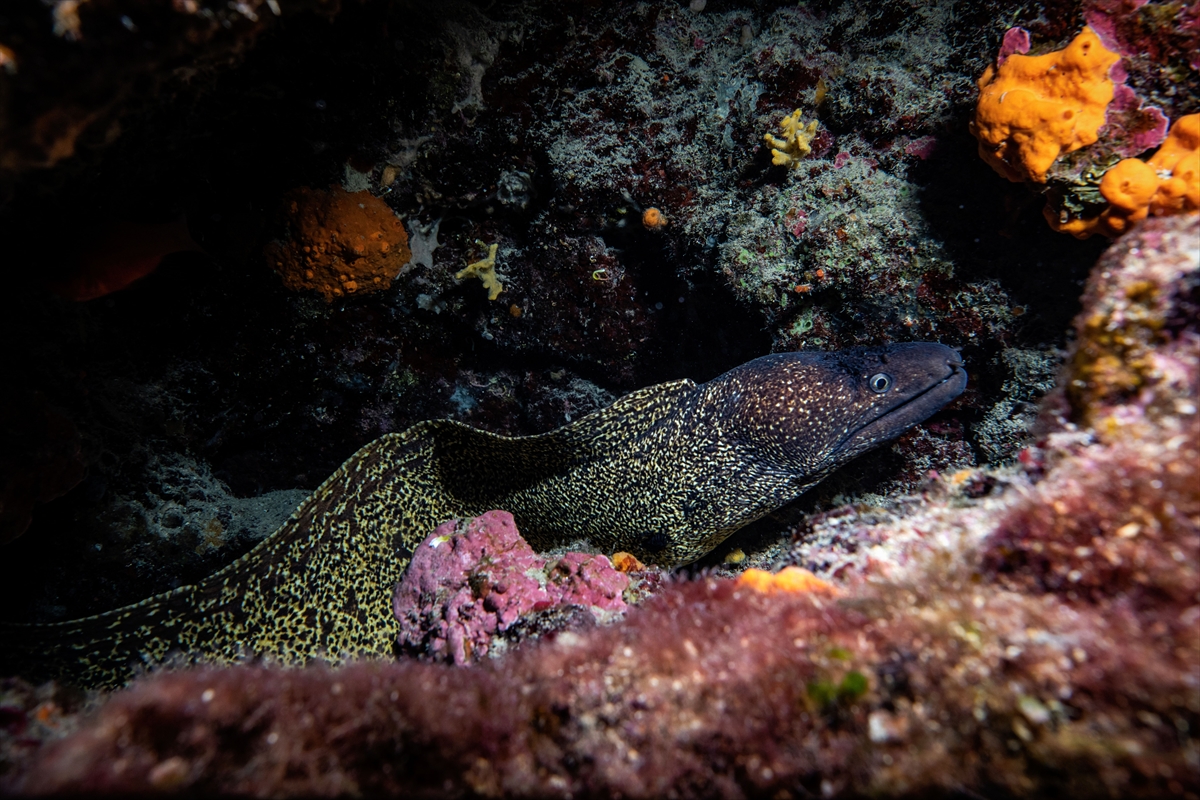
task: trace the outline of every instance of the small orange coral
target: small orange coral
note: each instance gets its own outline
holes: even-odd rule
[[[809,571],[795,566],[788,566],[776,573],[753,568],[746,570],[737,580],[738,586],[750,588],[761,593],[771,594],[776,592],[836,594],[840,593],[833,585],[817,577]]]
[[[293,190],[284,197],[283,215],[290,230],[290,240],[270,242],[264,251],[269,264],[279,273],[285,286],[294,291],[312,290],[320,292],[327,302],[349,294],[363,294],[386,289],[411,257],[405,229],[388,205],[368,192],[349,193],[334,185],[329,192],[302,187]]]
[[[642,217],[642,224],[648,230],[656,231],[664,228],[667,222],[666,218],[658,208],[651,207],[644,210]]]
[[[1114,85],[1107,73],[1120,56],[1106,49],[1092,30],[1086,27],[1065,49],[1038,56],[1011,55],[997,68],[989,67],[978,81],[981,93],[971,131],[979,141],[979,153],[998,173],[1010,180],[1044,182],[1047,170],[1060,155],[1094,143],[1105,120],[1106,109],[1113,97]]]
[[[1200,211],[1200,113],[1181,117],[1175,122],[1162,146],[1146,163],[1134,158],[1123,159],[1105,173],[1099,185],[1100,193],[1110,205],[1100,215],[1063,220],[1048,205],[1044,212],[1049,224],[1056,230],[1084,239],[1097,232],[1110,237],[1117,237],[1151,213],[1157,216]]]

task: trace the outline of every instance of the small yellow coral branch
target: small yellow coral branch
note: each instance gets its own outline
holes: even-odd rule
[[[456,279],[461,281],[473,277],[477,277],[488,291],[488,299],[494,301],[504,289],[495,272],[495,261],[498,248],[498,244],[490,244],[487,257],[469,264],[455,275]]]
[[[774,164],[794,167],[798,166],[800,160],[812,152],[811,144],[816,135],[818,122],[814,120],[805,125],[801,119],[801,111],[796,109],[779,123],[784,136],[780,139],[769,133],[764,134],[764,139],[771,148]]]

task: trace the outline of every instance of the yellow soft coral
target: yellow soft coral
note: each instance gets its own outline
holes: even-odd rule
[[[800,160],[811,153],[811,144],[817,133],[817,122],[814,120],[805,125],[801,119],[801,111],[797,108],[792,114],[784,118],[779,124],[784,135],[781,139],[767,132],[763,138],[771,148],[773,164],[787,166],[798,166]]]
[[[1099,185],[1100,193],[1109,205],[1098,216],[1063,220],[1047,205],[1045,216],[1053,229],[1082,238],[1098,233],[1111,237],[1119,236],[1151,213],[1158,216],[1200,211],[1200,113],[1182,117],[1174,123],[1160,149],[1145,162],[1133,157],[1120,161],[1105,173]]]
[[[1064,49],[1039,56],[1011,55],[997,68],[989,67],[978,81],[981,93],[971,131],[979,141],[979,154],[999,173],[1012,181],[1045,181],[1046,172],[1060,155],[1094,143],[1105,120],[1106,108],[1113,98],[1114,84],[1107,73],[1120,56],[1106,49],[1092,30],[1087,27]]]
[[[455,274],[455,278],[460,281],[471,277],[477,277],[488,291],[488,299],[493,301],[497,299],[504,287],[500,282],[495,272],[495,261],[498,248],[498,244],[490,244],[487,257],[469,264],[462,270]]]

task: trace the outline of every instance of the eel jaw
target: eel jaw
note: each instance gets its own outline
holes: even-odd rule
[[[899,405],[884,411],[847,435],[836,448],[840,461],[844,461],[877,445],[896,438],[913,426],[925,420],[961,394],[966,387],[967,375],[958,354],[954,352],[954,359],[947,358],[945,363],[947,370],[944,377]]]

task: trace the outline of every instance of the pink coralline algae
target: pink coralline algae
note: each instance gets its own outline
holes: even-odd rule
[[[938,147],[938,141],[937,137],[931,136],[924,136],[907,143],[904,148],[904,152],[908,155],[914,156],[922,160],[926,160],[935,154]]]
[[[1193,3],[1177,4],[1144,0],[1088,0],[1082,4],[1083,20],[1098,34],[1105,46],[1127,56],[1161,62],[1171,58],[1184,58],[1192,69],[1200,69],[1200,9]]]
[[[1170,121],[1159,107],[1144,104],[1131,88],[1119,83],[1114,89],[1114,96],[1106,117],[1106,135],[1113,139],[1112,151],[1123,158],[1135,157],[1162,144],[1170,126]]]
[[[524,615],[561,606],[581,606],[599,613],[625,611],[626,605],[621,595],[629,585],[628,576],[616,570],[605,556],[571,552],[550,561],[536,554],[519,534],[511,514],[504,511],[491,511],[468,521],[451,520],[443,524],[417,548],[394,597],[393,609],[400,626],[399,642],[401,651],[449,659],[460,665],[488,654],[495,636],[509,629]]]

